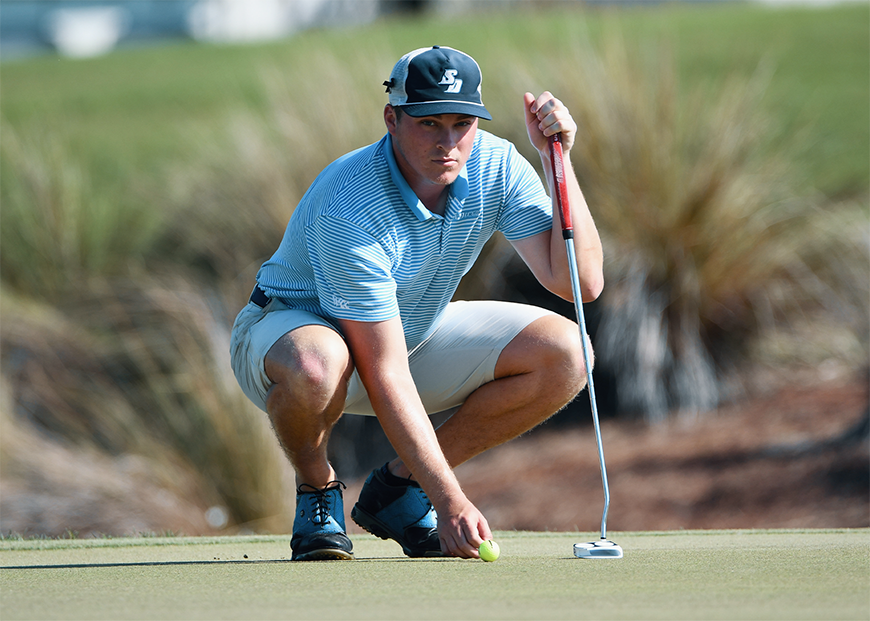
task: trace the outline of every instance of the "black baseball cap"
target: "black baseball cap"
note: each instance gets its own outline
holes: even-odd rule
[[[471,56],[449,47],[434,46],[430,48],[420,48],[403,56],[394,67],[389,81],[384,82],[389,94],[389,103],[395,107],[399,107],[410,116],[419,117],[440,114],[466,114],[489,120],[493,119],[481,101],[481,72],[479,66]]]

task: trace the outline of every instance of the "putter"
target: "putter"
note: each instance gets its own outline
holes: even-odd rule
[[[574,555],[579,558],[623,558],[623,549],[614,542],[607,540],[606,527],[606,520],[610,502],[610,497],[592,373],[592,367],[587,334],[573,239],[573,228],[564,171],[561,135],[557,133],[549,137],[549,147],[551,156],[552,170],[556,186],[557,203],[560,214],[563,238],[566,244],[575,308],[579,326],[584,362],[586,370],[587,388],[589,394],[604,494],[604,506],[601,521],[601,536],[599,541],[573,544]]]

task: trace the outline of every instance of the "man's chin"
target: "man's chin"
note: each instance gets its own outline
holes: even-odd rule
[[[432,183],[445,186],[450,185],[455,182],[455,181],[459,175],[459,167],[454,171],[446,171],[442,173],[431,179]]]

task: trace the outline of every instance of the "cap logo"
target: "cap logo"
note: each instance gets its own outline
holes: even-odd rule
[[[458,74],[458,70],[452,69],[447,69],[444,74],[439,83],[439,85],[448,85],[444,92],[449,93],[460,93],[463,81],[462,79],[456,79],[456,75]]]

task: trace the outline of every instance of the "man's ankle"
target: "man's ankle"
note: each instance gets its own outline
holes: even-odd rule
[[[401,461],[386,463],[384,470],[388,482],[395,484],[406,484],[414,480],[410,471]]]
[[[306,483],[297,483],[297,491],[302,492],[318,490],[316,491],[324,492],[339,488],[346,487],[340,480],[333,480],[324,485],[313,485]]]
[[[331,466],[324,479],[323,473],[307,472],[304,477],[297,471],[295,479],[297,490],[303,486],[319,490],[325,490],[337,487],[339,483],[337,474]]]

